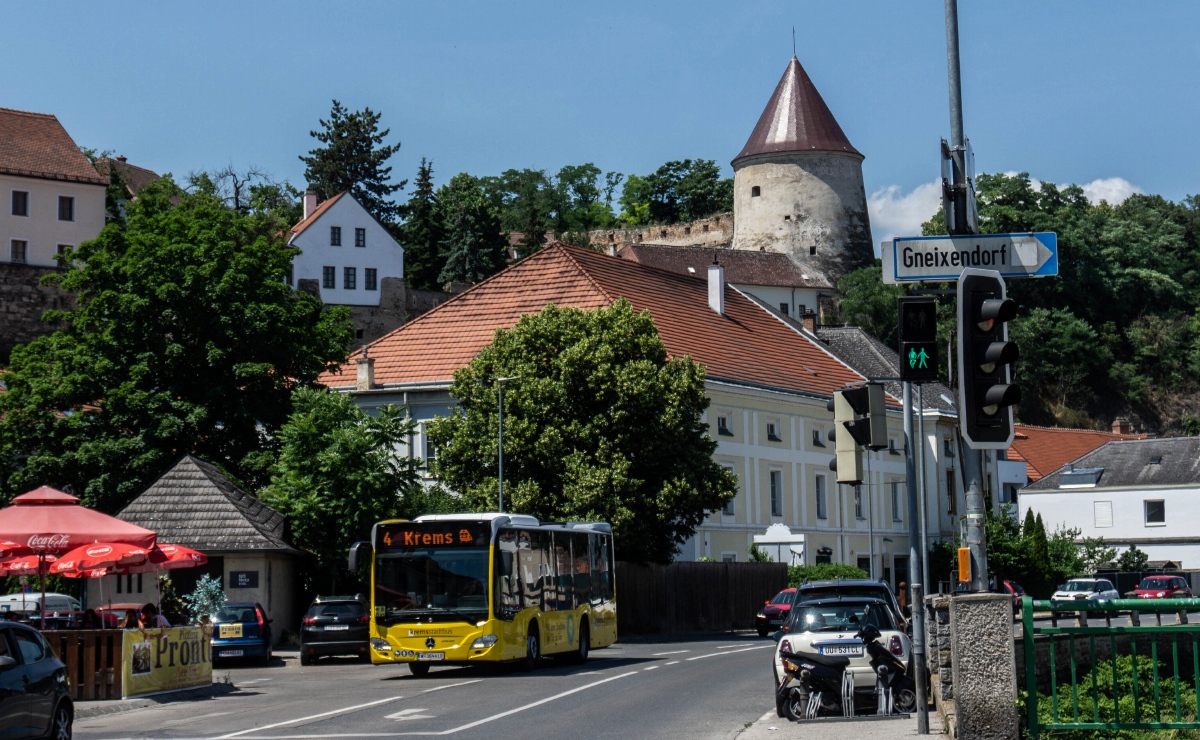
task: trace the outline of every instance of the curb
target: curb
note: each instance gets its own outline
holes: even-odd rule
[[[214,683],[208,686],[180,690],[149,697],[115,701],[89,701],[77,703],[74,715],[75,721],[170,703],[212,698],[229,694],[237,690],[233,684]]]

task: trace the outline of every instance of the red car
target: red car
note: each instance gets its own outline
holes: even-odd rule
[[[1019,610],[1021,606],[1021,600],[1026,594],[1022,586],[1010,580],[1003,580],[1001,588],[1001,593],[1009,594],[1013,599],[1014,611]]]
[[[796,592],[796,588],[789,588],[783,590],[770,600],[764,602],[764,606],[756,616],[756,627],[759,635],[764,637],[773,632],[780,630],[787,620]]]
[[[1143,578],[1134,592],[1134,597],[1141,599],[1168,598],[1192,598],[1192,593],[1187,581],[1183,577],[1174,575],[1156,575]]]

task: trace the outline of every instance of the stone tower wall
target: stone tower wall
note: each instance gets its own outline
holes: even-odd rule
[[[55,268],[9,263],[0,263],[0,365],[7,365],[12,349],[18,344],[27,344],[37,337],[52,333],[57,327],[42,321],[42,316],[47,310],[72,308],[75,304],[74,295],[66,292],[54,285],[44,285],[40,282],[42,277],[57,272]]]
[[[788,253],[793,259],[821,270],[833,281],[853,270],[873,263],[874,257],[861,168],[861,157],[847,153],[805,151],[772,153],[748,157],[735,163],[734,190],[734,249],[763,250]],[[761,188],[758,196],[753,195],[753,187]]]

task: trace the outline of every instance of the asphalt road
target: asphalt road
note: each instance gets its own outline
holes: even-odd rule
[[[218,680],[227,673],[238,690],[217,698],[163,705],[81,720],[75,726],[76,738],[141,738],[231,740],[398,737],[440,735],[470,740],[501,737],[524,738],[699,738],[725,739],[774,708],[770,687],[771,640],[738,635],[688,642],[621,644],[594,652],[587,664],[577,665],[547,660],[530,674],[507,668],[434,668],[426,678],[416,679],[403,667],[365,665],[350,661],[324,661],[302,669],[295,658],[277,660],[268,668],[217,667],[213,675]]]

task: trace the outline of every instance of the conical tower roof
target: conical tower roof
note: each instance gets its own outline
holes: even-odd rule
[[[744,148],[733,160],[734,164],[745,157],[767,153],[797,151],[825,151],[844,152],[862,156],[851,144],[797,58],[793,56]]]

